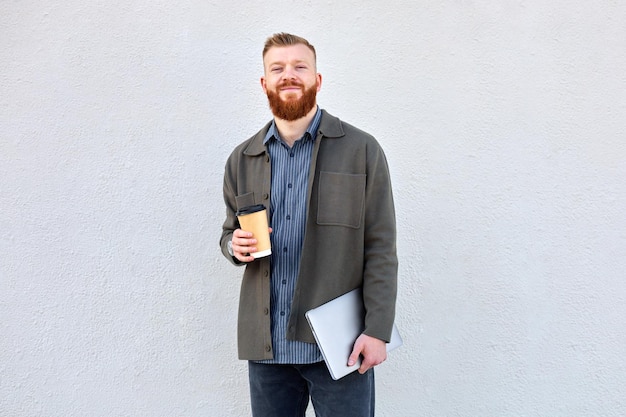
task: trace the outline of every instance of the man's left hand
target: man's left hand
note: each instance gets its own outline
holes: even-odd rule
[[[385,361],[387,357],[386,344],[384,341],[364,334],[361,334],[355,342],[353,350],[348,360],[348,366],[354,365],[361,354],[363,358],[360,368],[358,369],[359,373],[363,374],[369,369]]]

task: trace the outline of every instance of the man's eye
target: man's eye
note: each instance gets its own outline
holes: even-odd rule
[[[273,72],[277,72],[281,71],[282,68],[280,67],[275,67],[270,70]]]

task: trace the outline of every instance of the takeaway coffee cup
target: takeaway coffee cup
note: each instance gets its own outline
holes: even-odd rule
[[[236,216],[237,214],[241,229],[253,233],[253,237],[257,240],[257,251],[249,254],[255,258],[259,258],[267,256],[271,254],[271,246],[269,234],[266,209],[263,204],[244,207],[237,211]]]

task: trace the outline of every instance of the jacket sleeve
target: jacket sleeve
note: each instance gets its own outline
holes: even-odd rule
[[[220,240],[220,245],[222,253],[229,261],[235,265],[244,265],[228,253],[227,243],[232,239],[233,231],[239,227],[239,224],[236,215],[237,208],[236,205],[236,192],[237,188],[236,181],[236,172],[239,157],[237,153],[233,152],[228,159],[226,163],[223,182],[223,194],[226,210],[226,217],[222,227],[222,232]]]
[[[368,145],[367,158],[367,183],[365,199],[364,261],[363,288],[363,296],[366,313],[364,334],[389,342],[394,321],[397,290],[397,278],[398,264],[396,248],[396,228],[395,211],[389,170],[385,155],[381,147],[375,142]]]

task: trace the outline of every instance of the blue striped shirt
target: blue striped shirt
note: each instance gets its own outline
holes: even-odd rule
[[[258,361],[263,363],[298,364],[312,363],[324,360],[316,344],[285,339],[292,301],[298,274],[305,230],[308,176],[314,144],[321,117],[321,111],[319,107],[314,117],[303,137],[296,141],[291,148],[281,139],[273,121],[264,141],[270,154],[271,167],[270,225],[272,229],[271,240],[272,245],[271,266],[271,305],[272,339],[274,359]]]

